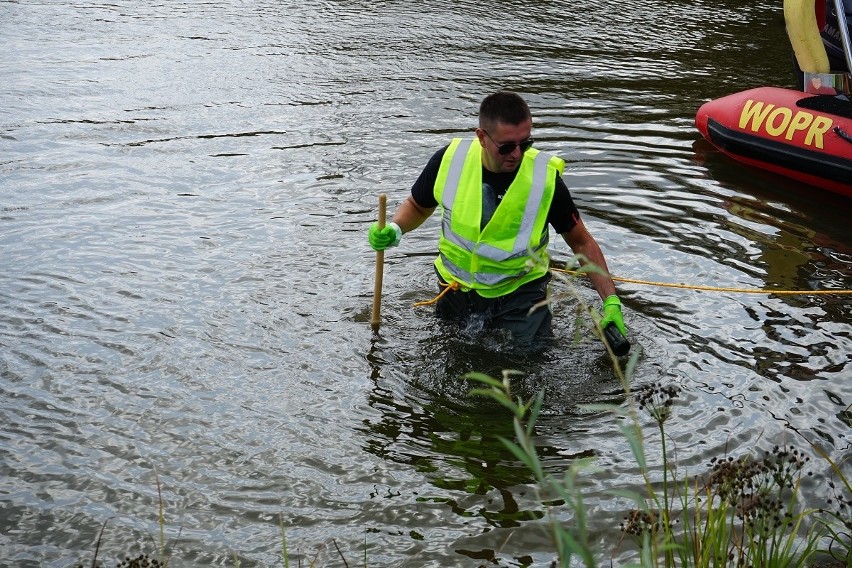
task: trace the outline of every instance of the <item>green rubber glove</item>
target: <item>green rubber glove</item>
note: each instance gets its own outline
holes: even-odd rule
[[[401,240],[402,232],[399,226],[395,223],[390,223],[380,230],[377,221],[369,228],[368,238],[370,245],[375,251],[381,251],[387,248],[397,246]]]
[[[603,307],[603,317],[600,322],[601,329],[605,329],[610,323],[614,323],[618,329],[625,338],[627,337],[627,330],[623,320],[623,317],[621,309],[621,300],[615,295],[610,295],[604,300]]]

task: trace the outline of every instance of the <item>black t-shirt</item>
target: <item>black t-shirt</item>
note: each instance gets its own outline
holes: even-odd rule
[[[579,222],[580,216],[567,187],[561,177],[557,175],[554,194],[547,219],[556,232],[560,234],[568,232]],[[499,173],[491,172],[483,167],[482,171],[483,189],[483,213],[482,228],[488,222],[501,199],[514,179],[517,172]],[[436,152],[429,161],[412,187],[411,194],[416,203],[424,208],[432,208],[438,205],[434,195],[434,188],[441,162],[448,146]]]

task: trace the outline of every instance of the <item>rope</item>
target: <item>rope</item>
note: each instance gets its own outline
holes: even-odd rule
[[[439,281],[439,285],[445,288],[437,295],[437,296],[430,300],[423,301],[415,303],[412,307],[417,307],[435,304],[439,301],[439,299],[452,290],[457,290],[460,286],[459,282],[455,281],[448,284],[443,282]]]
[[[611,276],[613,281],[663,287],[687,289],[703,291],[743,293],[760,294],[793,295],[827,295],[831,294],[840,295],[847,295],[852,294],[852,290],[785,290],[729,287],[720,287],[659,282],[617,277]],[[551,267],[552,271],[562,272],[573,275],[588,275],[577,271]]]

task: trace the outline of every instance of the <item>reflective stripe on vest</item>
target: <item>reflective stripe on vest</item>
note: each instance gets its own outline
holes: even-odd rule
[[[511,292],[524,282],[544,274],[546,269],[531,268],[525,261],[531,256],[530,247],[538,255],[544,254],[549,241],[549,232],[546,222],[546,213],[551,201],[554,180],[549,180],[549,169],[552,164],[557,172],[561,171],[564,163],[560,159],[533,149],[528,150],[521,167],[532,171],[523,175],[530,177],[528,192],[519,224],[509,251],[484,241],[472,240],[453,231],[453,213],[463,176],[465,163],[469,159],[479,158],[481,150],[477,140],[459,140],[454,142],[447,151],[452,153],[446,176],[440,189],[440,199],[442,210],[442,240],[468,253],[474,265],[483,264],[474,259],[478,258],[487,263],[505,263],[499,271],[473,273],[450,260],[446,250],[442,250],[436,264],[465,286],[479,290],[485,295],[490,295],[486,289],[491,288],[495,294]],[[540,231],[540,235],[534,235],[537,225]],[[505,290],[497,290],[501,285],[509,287]],[[517,285],[511,286],[512,280],[519,280]],[[477,151],[470,155],[474,143]],[[475,167],[482,167],[480,158]],[[548,188],[550,193],[544,203]],[[528,274],[529,278],[520,279]],[[539,224],[540,215],[544,215]],[[495,218],[499,216],[495,210]]]

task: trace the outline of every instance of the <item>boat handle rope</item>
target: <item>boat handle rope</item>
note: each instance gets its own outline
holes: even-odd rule
[[[847,141],[848,142],[852,143],[852,135],[850,135],[843,131],[840,126],[834,126],[833,130],[839,137]]]

